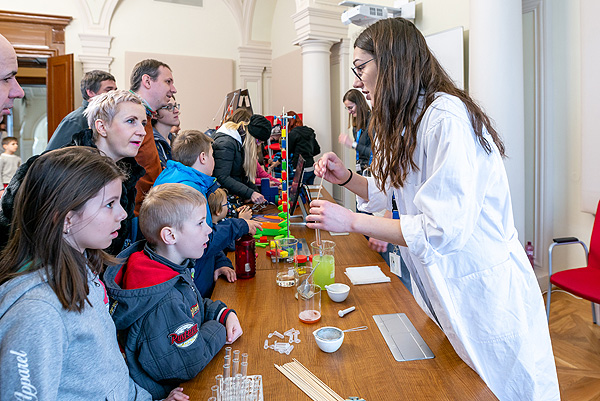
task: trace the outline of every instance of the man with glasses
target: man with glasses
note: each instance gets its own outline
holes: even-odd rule
[[[54,132],[46,148],[46,151],[57,149],[69,144],[72,140],[73,135],[81,131],[89,128],[87,119],[84,115],[84,112],[88,106],[90,99],[100,94],[108,92],[117,89],[116,81],[113,75],[107,72],[99,70],[93,70],[84,74],[80,84],[80,88],[83,99],[82,106],[65,116]]]
[[[168,65],[157,60],[151,59],[147,59],[137,63],[132,72],[130,80],[130,90],[138,95],[143,99],[148,119],[156,118],[158,110],[167,105],[169,101],[177,91],[174,85],[174,81],[172,71]],[[159,155],[154,138],[152,124],[146,124],[146,135],[140,147],[136,160],[146,171],[146,175],[139,180],[136,186],[137,192],[135,213],[137,214],[145,195],[151,188],[162,169]]]

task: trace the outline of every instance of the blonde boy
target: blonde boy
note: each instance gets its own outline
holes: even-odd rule
[[[120,254],[119,258],[128,259],[124,265],[109,267],[105,273],[104,277],[111,304],[110,311],[120,336],[133,380],[152,394],[155,400],[163,398],[181,382],[191,380],[202,370],[219,351],[225,343],[232,343],[243,333],[236,314],[223,303],[202,298],[193,281],[191,273],[195,260],[203,256],[211,229],[206,222],[206,200],[202,194],[188,186],[181,184],[165,184],[151,188],[143,201],[139,216],[140,228],[147,240],[138,242]]]

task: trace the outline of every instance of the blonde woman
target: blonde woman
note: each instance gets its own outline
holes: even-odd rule
[[[213,137],[214,141],[213,146],[215,164],[213,176],[217,178],[219,184],[231,194],[236,195],[245,200],[250,200],[254,203],[266,203],[265,199],[254,183],[256,177],[257,161],[256,143],[266,141],[270,136],[271,126],[268,120],[260,115],[251,115],[247,109],[237,109],[231,116],[217,131]]]

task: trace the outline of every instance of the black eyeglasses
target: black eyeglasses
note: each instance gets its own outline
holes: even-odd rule
[[[170,112],[173,112],[174,110],[175,109],[180,110],[180,104],[178,103],[170,103],[165,106],[161,107],[161,109],[164,109]]]
[[[351,67],[351,69],[357,78],[362,81],[363,70],[365,65],[371,61],[375,60],[374,59],[374,58],[371,59],[357,66],[353,67]]]

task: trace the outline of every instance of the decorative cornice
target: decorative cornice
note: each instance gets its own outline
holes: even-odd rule
[[[347,37],[348,33],[348,27],[344,26],[341,21],[339,12],[325,9],[311,7],[307,7],[292,15],[297,35],[294,45],[298,45],[302,42],[310,39],[325,40],[334,43],[338,42],[342,39]]]

